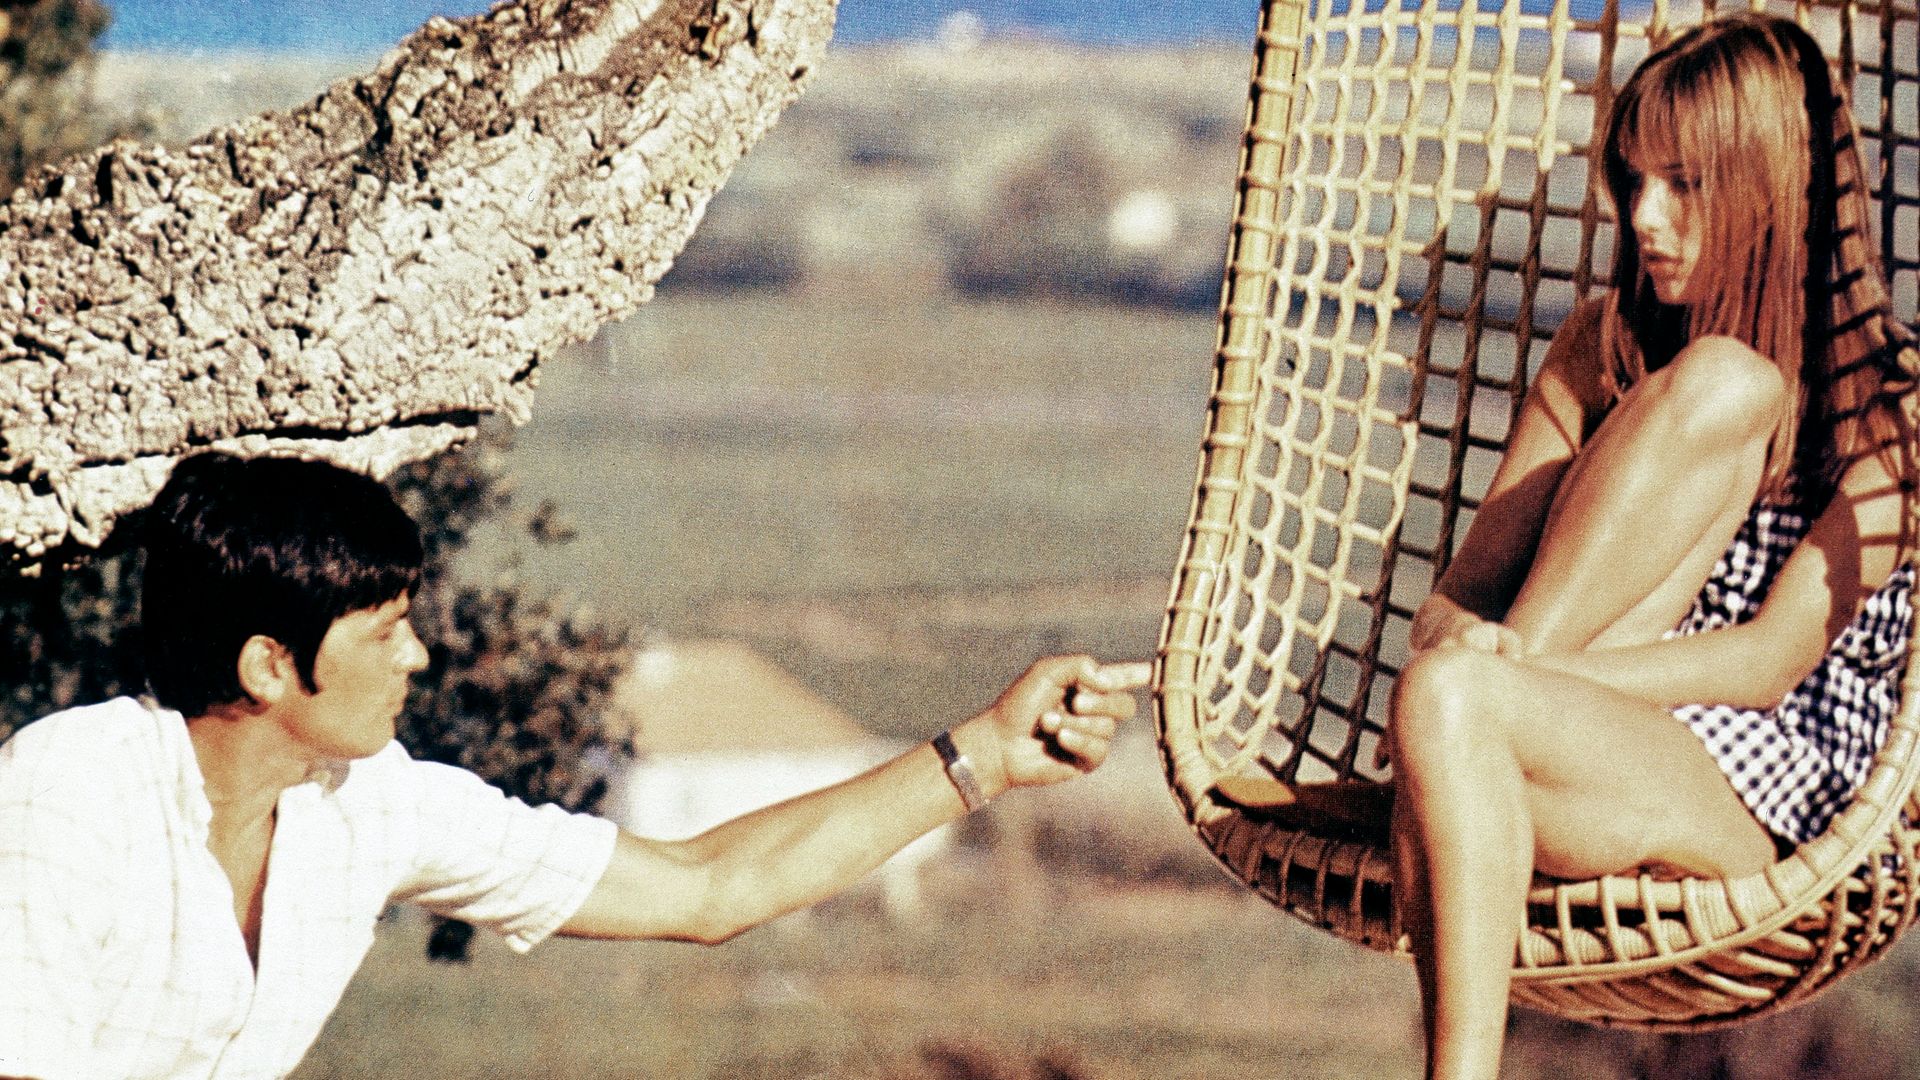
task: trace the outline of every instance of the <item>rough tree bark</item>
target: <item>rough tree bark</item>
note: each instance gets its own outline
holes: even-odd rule
[[[485,414],[525,420],[541,358],[645,303],[733,165],[798,93],[831,34],[834,0],[523,0],[466,20],[434,19],[391,52],[371,75],[340,81],[302,109],[250,118],[176,149],[119,142],[33,175],[0,210],[0,561],[24,569],[101,542],[119,516],[147,503],[178,456],[206,446],[253,454],[299,449],[377,475],[463,440]]]

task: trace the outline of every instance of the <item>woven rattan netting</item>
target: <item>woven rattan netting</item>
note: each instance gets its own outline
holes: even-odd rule
[[[1201,837],[1232,871],[1276,904],[1342,936],[1384,951],[1402,949],[1385,849],[1292,828],[1235,809],[1212,791],[1221,776],[1369,780],[1392,682],[1407,652],[1409,622],[1478,505],[1551,333],[1576,302],[1607,283],[1615,229],[1592,160],[1613,92],[1654,44],[1710,10],[1506,0],[1270,0],[1260,23],[1209,417],[1196,496],[1162,642],[1157,697],[1162,752],[1172,787]],[[1754,1015],[1803,998],[1881,951],[1916,915],[1916,833],[1906,822],[1920,760],[1911,669],[1904,706],[1862,792],[1826,834],[1759,876],[1726,882],[1625,876],[1577,883],[1537,880],[1514,971],[1516,1001],[1583,1021],[1698,1027]],[[1860,232],[1878,240],[1897,315],[1911,323],[1920,291],[1920,26],[1915,1],[1775,7],[1815,33],[1851,96],[1877,219]]]

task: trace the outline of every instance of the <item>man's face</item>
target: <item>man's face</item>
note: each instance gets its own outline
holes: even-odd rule
[[[322,641],[314,662],[314,694],[296,684],[285,724],[295,741],[326,757],[342,759],[363,758],[378,752],[394,737],[396,721],[405,701],[410,676],[425,667],[429,655],[408,621],[410,598],[404,595],[377,607],[351,612],[333,621]]]

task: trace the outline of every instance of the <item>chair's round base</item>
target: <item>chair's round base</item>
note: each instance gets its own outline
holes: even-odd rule
[[[1849,870],[1810,863],[1831,851],[1818,841],[1759,875],[1734,881],[1613,877],[1578,883],[1538,881],[1529,899],[1530,919],[1516,953],[1511,999],[1520,1006],[1581,1023],[1662,1031],[1696,1031],[1739,1023],[1806,1001],[1842,976],[1877,957],[1914,918],[1912,835],[1903,823]],[[1278,907],[1329,933],[1376,951],[1410,956],[1395,906],[1390,854],[1377,846],[1292,829],[1217,805],[1197,833],[1231,873]]]

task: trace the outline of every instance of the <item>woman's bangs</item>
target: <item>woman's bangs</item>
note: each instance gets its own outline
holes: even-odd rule
[[[1685,146],[1681,120],[1672,94],[1664,92],[1665,87],[1646,87],[1636,98],[1621,132],[1620,151],[1623,162],[1633,175],[1643,175],[1670,162],[1684,160]]]

